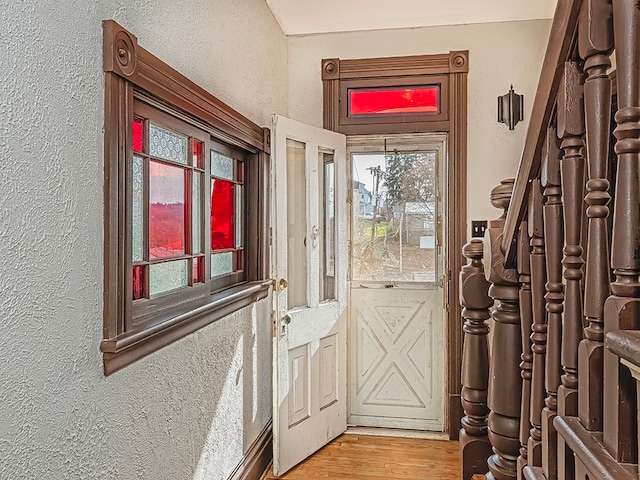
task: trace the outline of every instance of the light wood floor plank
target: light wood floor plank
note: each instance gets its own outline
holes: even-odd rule
[[[417,480],[456,480],[461,478],[460,454],[458,442],[447,441],[362,435],[342,435],[279,479],[282,480],[369,480],[392,479]],[[272,476],[267,476],[265,480],[279,480]]]

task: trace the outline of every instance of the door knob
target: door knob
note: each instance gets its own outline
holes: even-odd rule
[[[289,314],[287,314],[283,317],[283,321],[286,325],[290,324],[291,320],[291,318]]]
[[[279,287],[281,291],[287,288],[288,284],[287,280],[283,278],[281,278],[279,282]]]

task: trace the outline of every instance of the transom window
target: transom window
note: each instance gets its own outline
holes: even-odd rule
[[[440,89],[439,85],[417,87],[377,88],[348,88],[348,116],[373,115],[387,115],[433,113],[440,113]]]

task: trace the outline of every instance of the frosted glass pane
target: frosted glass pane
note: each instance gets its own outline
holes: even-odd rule
[[[242,233],[243,217],[244,213],[242,208],[243,188],[241,185],[236,185],[236,192],[235,219],[235,226],[236,230],[235,234],[236,240],[236,248],[241,248],[243,243]]]
[[[306,236],[307,230],[306,172],[305,166],[306,162],[305,144],[287,139],[287,225],[288,247],[288,309],[307,305],[307,242]]]
[[[151,296],[170,291],[187,285],[188,279],[188,260],[178,260],[159,264],[152,264],[149,268],[149,287]]]
[[[150,155],[160,158],[176,162],[187,165],[187,137],[157,125],[151,124],[149,128],[149,147]]]
[[[234,272],[233,263],[234,252],[224,252],[226,253],[211,254],[211,276],[212,278]]]
[[[234,162],[232,158],[223,155],[213,151],[211,153],[211,175],[223,179],[234,180]]]
[[[193,253],[202,253],[201,244],[201,223],[202,219],[201,210],[201,197],[200,193],[201,189],[201,183],[202,173],[193,172],[192,199],[192,245]]]
[[[132,197],[132,261],[135,262],[143,261],[143,246],[144,204],[143,187],[144,183],[143,172],[143,159],[134,155],[132,167],[132,182],[133,188]]]

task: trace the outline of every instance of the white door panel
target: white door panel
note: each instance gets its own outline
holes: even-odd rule
[[[444,399],[443,328],[440,294],[437,289],[407,289],[396,288],[353,288],[351,292],[352,305],[351,310],[353,343],[350,350],[351,382],[350,423],[366,426],[381,426],[441,431],[443,427]]]
[[[346,177],[345,136],[309,126],[275,115],[272,127],[274,159],[273,196],[273,229],[274,275],[277,287],[274,353],[274,474],[281,475],[346,430],[347,405],[346,338],[346,273],[347,269],[346,226]]]

